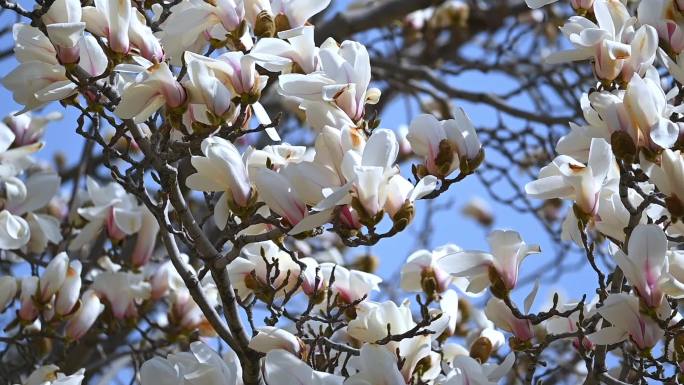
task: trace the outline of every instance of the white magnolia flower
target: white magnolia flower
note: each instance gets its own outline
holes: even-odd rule
[[[20,287],[20,308],[17,314],[23,321],[33,322],[39,316],[39,310],[34,301],[34,296],[38,294],[39,284],[39,277],[33,276],[30,276],[21,278]]]
[[[0,314],[4,311],[14,299],[18,292],[19,288],[19,284],[16,278],[12,276],[0,276]]]
[[[50,7],[48,11],[41,18],[45,24],[48,36],[54,45],[61,63],[74,63],[78,62],[79,56],[79,50],[78,43],[82,37],[86,24],[81,21],[82,15],[82,10],[80,1],[74,0],[56,0]]]
[[[41,141],[45,128],[48,123],[62,119],[63,114],[59,112],[52,112],[42,116],[33,115],[29,112],[18,115],[12,114],[7,116],[3,119],[3,123],[9,128],[14,135],[12,146],[21,147],[37,143]]]
[[[137,234],[136,243],[131,255],[131,262],[136,267],[140,267],[146,265],[149,261],[154,251],[157,237],[160,227],[156,217],[151,213],[147,207],[142,206],[142,218],[141,229]]]
[[[72,260],[67,269],[65,278],[57,294],[55,301],[55,310],[56,314],[63,316],[71,313],[78,301],[81,293],[81,274],[82,266],[79,260]]]
[[[307,364],[288,351],[280,349],[276,349],[268,352],[264,361],[263,372],[265,381],[270,385],[290,385],[295,381],[295,383],[318,385],[343,385],[344,377],[329,373],[316,371]]]
[[[470,283],[465,290],[472,293],[479,293],[490,285],[494,286],[496,290],[503,291],[511,290],[516,286],[520,264],[527,256],[541,251],[539,245],[527,245],[517,232],[508,230],[497,230],[490,233],[487,240],[492,250],[491,254],[480,251],[460,251],[444,256],[437,261],[437,266],[444,271],[456,277],[466,277]],[[496,281],[490,282],[493,276],[491,271],[495,272]]]
[[[186,180],[187,186],[193,190],[211,192],[218,192],[222,193],[214,209],[214,220],[219,229],[225,228],[230,208],[245,208],[250,204],[253,192],[252,188],[242,156],[235,146],[227,140],[217,137],[210,137],[202,140],[202,151],[205,157],[193,156],[191,160],[197,173],[190,175]]]
[[[49,302],[53,295],[59,291],[63,284],[67,276],[67,272],[69,268],[69,258],[65,251],[54,257],[48,264],[45,270],[40,277],[39,290],[40,293],[39,298],[43,303]]]
[[[297,193],[294,187],[285,175],[271,170],[267,168],[260,168],[251,173],[258,194],[259,200],[263,201],[269,208],[273,212],[283,217],[290,225],[295,226],[309,214],[306,205]]]
[[[321,0],[317,1],[311,0],[245,0],[246,17],[254,28],[258,24],[257,17],[261,12],[271,17],[277,26],[281,26],[281,30],[285,30],[304,26],[309,19],[315,15],[323,11],[330,4],[330,0]]]
[[[661,306],[665,293],[676,298],[684,296],[684,284],[676,280],[670,275],[667,254],[668,241],[664,232],[659,226],[655,225],[640,224],[635,227],[629,239],[627,255],[619,249],[614,253],[613,257],[624,273],[628,281],[647,306],[655,309]]]
[[[189,52],[185,52],[185,60],[189,67],[189,85],[191,97],[194,102],[206,105],[208,111],[217,117],[224,117],[226,113],[231,111],[232,98],[239,98],[241,106],[249,107],[260,124],[269,125],[271,121],[266,111],[259,101],[262,91],[267,83],[268,77],[257,72],[255,67],[256,59],[239,51],[225,53],[215,58],[211,58]],[[268,127],[265,131],[273,141],[281,140],[274,127]]]
[[[634,73],[643,75],[645,70],[654,62],[658,39],[656,30],[648,25],[641,26],[635,33],[634,25],[637,19],[630,16],[628,10],[619,0],[596,0],[593,5],[593,10],[597,23],[581,16],[574,16],[560,29],[576,48],[555,53],[546,58],[547,63],[552,64],[589,59],[593,57],[595,72],[599,78],[609,81],[615,80],[622,72],[624,81],[629,81]]]
[[[105,307],[101,302],[100,299],[94,290],[86,290],[81,297],[81,304],[77,311],[69,319],[66,324],[65,329],[66,336],[71,340],[78,340],[85,335],[95,322],[99,316],[104,311]]]
[[[143,281],[143,275],[120,271],[115,272],[107,271],[99,274],[91,287],[97,293],[107,301],[111,307],[112,314],[116,317],[120,319],[137,316],[137,309],[136,305],[146,299],[149,299],[151,294],[151,287],[149,283]]]
[[[490,320],[499,328],[513,334],[520,342],[525,342],[531,340],[534,336],[534,332],[532,323],[529,320],[517,318],[503,301],[497,298],[491,298],[487,303],[485,310],[486,317]]]
[[[345,385],[406,385],[404,377],[397,367],[397,359],[395,355],[382,346],[366,343],[361,347],[360,354],[357,360],[360,371],[350,377],[345,381]]]
[[[455,119],[439,121],[432,115],[425,114],[417,116],[411,123],[407,137],[414,153],[424,159],[427,172],[432,175],[442,178],[446,177],[459,168],[465,172],[471,172],[479,161],[481,155],[481,145],[472,123],[463,110],[459,108],[455,110]]]
[[[495,385],[499,383],[501,379],[509,373],[515,362],[515,354],[511,353],[506,356],[503,362],[499,365],[484,363],[480,363],[476,360],[466,355],[460,355],[454,358],[452,365],[452,370],[442,379],[437,383],[440,385],[460,385],[467,384],[490,385]]]
[[[169,354],[166,359],[159,357],[154,358],[145,362],[140,369],[140,379],[141,385],[171,384],[195,384],[199,385],[228,384],[237,384],[242,375],[234,352],[230,351],[222,358],[204,342],[197,341],[190,344],[190,351],[173,354]]]
[[[303,348],[298,338],[286,330],[277,327],[265,326],[257,329],[257,334],[249,341],[249,348],[262,353],[267,353],[272,350],[279,349],[285,350],[296,355]]]
[[[321,70],[306,75],[300,74],[284,74],[279,77],[280,92],[284,95],[299,98],[303,102],[307,101],[310,103],[301,103],[307,112],[316,108],[322,108],[327,111],[331,108],[343,111],[351,121],[356,122],[364,116],[365,104],[375,104],[379,99],[380,91],[374,88],[368,89],[370,81],[370,62],[365,46],[359,43],[351,41],[345,41],[339,46],[332,40],[322,46],[319,52]]]
[[[25,381],[22,385],[81,385],[81,384],[85,377],[85,369],[81,369],[71,375],[66,375],[60,371],[59,367],[55,365],[45,365],[47,366],[42,366],[33,371],[29,377]]]
[[[316,47],[314,39],[314,26],[304,26],[286,31],[282,31],[278,33],[278,38],[263,38],[259,40],[249,54],[261,66],[272,72],[293,73],[297,73],[302,72],[306,74],[314,72],[319,69],[318,47]]]
[[[301,268],[292,258],[290,254],[282,250],[272,241],[248,244],[241,251],[241,256],[232,261],[227,268],[232,283],[240,298],[245,298],[253,293],[258,295],[263,292],[268,293],[269,287],[282,288],[274,294],[278,296],[283,296],[295,287]]]
[[[96,237],[104,227],[111,239],[117,241],[122,239],[139,231],[143,221],[143,211],[134,196],[126,193],[122,186],[116,183],[111,183],[102,187],[93,179],[89,177],[87,181],[88,193],[93,206],[78,208],[78,213],[89,222],[72,242],[69,247],[73,250],[79,249]]]
[[[165,105],[172,109],[182,106],[186,100],[186,91],[171,72],[167,64],[163,62],[149,65],[143,62],[147,68],[140,65],[125,64],[117,66],[116,71],[137,73],[133,81],[124,86],[121,96],[121,100],[115,110],[116,115],[123,119],[132,119],[136,123],[142,123],[155,113],[158,109]]]
[[[654,165],[650,167],[644,167],[649,175],[650,180],[654,183],[661,192],[666,195],[671,207],[670,210],[674,215],[680,215],[684,214],[675,209],[677,207],[684,209],[684,158],[680,150],[674,151],[667,149],[662,152],[660,165]]]
[[[560,155],[549,165],[541,169],[538,180],[528,183],[525,187],[527,194],[534,198],[544,199],[561,198],[574,200],[579,208],[587,215],[594,216],[599,209],[598,198],[603,188],[613,192],[617,192],[618,173],[611,147],[605,140],[596,138],[592,139],[589,159],[586,165],[579,162],[568,156]]]
[[[418,250],[410,255],[402,268],[400,285],[403,290],[411,292],[423,292],[429,289],[437,291],[439,293],[446,291],[451,284],[457,279],[441,266],[439,261],[443,258],[463,250],[459,246],[448,244],[431,251],[427,250]]]
[[[349,304],[353,303],[369,296],[371,291],[379,291],[379,284],[383,279],[373,274],[357,270],[350,270],[342,266],[332,263],[320,263],[320,269],[325,287],[328,287],[343,302]],[[330,284],[331,280],[334,283]]]
[[[352,337],[363,342],[374,343],[388,336],[388,332],[394,335],[404,333],[412,329],[415,325],[411,311],[407,303],[398,306],[392,301],[388,301],[377,303],[368,301],[362,302],[356,310],[357,315],[356,318],[350,321],[347,328],[347,333]]]
[[[15,101],[24,106],[23,112],[38,108],[50,102],[64,99],[77,93],[77,85],[67,78],[64,67],[57,61],[57,52],[48,38],[39,29],[24,24],[18,23],[13,26],[13,34],[15,42],[14,53],[19,62],[19,66],[14,69],[2,80],[2,84],[12,92]],[[88,36],[79,40],[79,54],[81,58],[78,65],[92,76],[98,76],[103,73],[107,66],[107,57],[93,36]]]
[[[157,34],[173,65],[182,65],[183,52],[201,52],[211,39],[224,40],[229,33],[237,31],[245,16],[243,0],[218,0],[214,2],[208,2],[201,0],[189,0],[178,3],[171,8],[171,14],[161,25],[162,31]],[[245,30],[244,34],[238,38],[246,50],[252,47],[251,35]]]
[[[605,345],[617,343],[626,340],[628,337],[639,349],[647,350],[655,346],[664,334],[664,330],[649,316],[641,313],[639,309],[639,298],[625,293],[609,295],[602,306],[597,309],[598,313],[612,325],[608,327],[604,327],[598,331],[587,336],[590,341],[597,345]]]

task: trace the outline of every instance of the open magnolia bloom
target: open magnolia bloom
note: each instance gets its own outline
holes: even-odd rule
[[[85,219],[89,221],[69,246],[71,250],[78,250],[96,237],[102,229],[106,230],[108,236],[114,241],[119,241],[129,235],[136,233],[141,228],[144,212],[134,196],[129,194],[118,184],[112,183],[102,187],[93,179],[89,177],[87,181],[88,193],[93,206],[79,208],[78,213]]]
[[[652,164],[642,163],[650,179],[662,193],[666,195],[666,203],[671,214],[675,217],[684,217],[684,159],[680,150],[674,151],[667,149],[662,152],[660,160],[660,165]]]
[[[424,292],[429,294],[433,292],[441,293],[447,290],[450,284],[459,279],[453,276],[441,266],[440,260],[450,255],[463,251],[459,246],[448,244],[431,251],[427,250],[419,250],[411,254],[407,259],[401,270],[401,281],[400,285],[403,290],[410,292]]]
[[[601,79],[607,81],[615,80],[622,72],[624,81],[629,81],[635,71],[641,76],[654,60],[658,42],[657,31],[652,27],[646,24],[635,31],[636,18],[631,17],[626,7],[618,0],[595,0],[593,6],[596,23],[582,16],[574,16],[560,29],[575,47],[574,49],[553,53],[545,59],[547,63],[554,64],[572,61],[585,60],[593,58],[595,73]]]
[[[33,115],[29,112],[18,115],[13,114],[3,118],[3,123],[7,126],[14,135],[13,141],[10,144],[14,147],[22,147],[40,142],[43,137],[44,131],[47,124],[54,121],[62,120],[63,114],[59,112],[52,112],[45,115]]]
[[[590,217],[595,216],[599,209],[598,199],[603,189],[617,192],[618,173],[611,147],[604,139],[597,138],[592,139],[588,163],[583,164],[568,156],[562,155],[556,157],[552,163],[540,170],[538,180],[528,183],[525,187],[526,193],[533,198],[544,199],[561,198],[574,200],[581,212]]]
[[[448,371],[444,377],[439,379],[436,383],[440,385],[461,385],[466,384],[493,385],[497,384],[505,375],[509,373],[515,361],[515,355],[512,353],[507,355],[503,362],[499,365],[487,363],[481,363],[474,359],[466,355],[459,355],[453,361],[452,366],[452,370]]]
[[[252,198],[255,198],[242,156],[235,146],[227,140],[217,137],[210,137],[202,140],[202,151],[205,157],[195,156],[191,158],[193,166],[197,171],[186,179],[187,186],[193,190],[211,192],[218,192],[222,193],[214,209],[214,220],[219,229],[224,229],[226,225],[230,211],[239,212],[254,203]]]
[[[59,367],[55,365],[46,365],[38,368],[34,371],[31,374],[24,383],[24,385],[81,385],[81,384],[85,377],[85,370],[81,369],[71,375],[66,375],[60,371]]]
[[[664,232],[658,225],[652,225],[640,224],[635,227],[629,239],[627,255],[619,249],[614,253],[613,257],[624,273],[627,279],[633,287],[637,295],[641,297],[645,304],[652,309],[658,309],[662,304],[665,294],[678,298],[684,297],[684,284],[670,275],[667,254],[668,241]]]
[[[122,72],[137,73],[133,81],[124,85],[122,93],[122,99],[114,112],[122,119],[132,119],[136,123],[142,123],[155,113],[158,109],[165,105],[171,109],[180,108],[186,101],[186,92],[182,85],[177,81],[165,62],[153,64],[141,60],[141,65],[131,65],[127,64],[119,65],[116,70]]]
[[[271,32],[279,32],[293,28],[297,28],[305,25],[310,18],[321,12],[329,6],[331,0],[245,0],[246,17],[258,36],[268,36],[267,30]]]
[[[610,294],[602,306],[597,309],[598,313],[607,321],[610,322],[611,326],[605,327],[586,337],[595,345],[603,345],[614,344],[625,340],[629,338],[639,349],[648,351],[655,346],[664,335],[664,330],[648,315],[641,313],[638,298],[634,296],[624,293]]]
[[[119,271],[106,271],[97,275],[95,282],[91,287],[98,295],[107,300],[109,306],[114,317],[121,319],[135,317],[138,315],[137,307],[142,301],[150,298],[151,294],[151,287],[148,282],[144,282],[142,275],[129,272]]]
[[[57,52],[49,39],[37,28],[18,23],[13,26],[13,34],[15,42],[14,51],[20,65],[2,79],[2,84],[7,88],[12,91],[14,100],[25,107],[19,113],[38,108],[50,102],[64,99],[77,93],[77,85],[67,78],[65,68],[57,61]],[[79,66],[92,76],[102,75],[107,66],[107,57],[93,36],[87,36],[78,40],[78,46],[80,59]]]
[[[306,74],[314,72],[318,70],[320,65],[320,60],[318,56],[319,49],[315,44],[313,26],[304,26],[290,30],[278,32],[278,38],[264,38],[259,40],[251,51],[249,55],[255,59],[258,64],[272,72],[293,73],[298,73],[302,72]]]
[[[38,252],[44,251],[48,242],[55,244],[59,243],[62,239],[59,227],[59,221],[51,215],[34,213],[32,212],[44,208],[56,194],[60,185],[60,178],[54,173],[40,172],[30,175],[24,183],[15,178],[7,178],[3,184],[6,191],[6,197],[4,208],[0,214],[0,246],[6,249],[18,249],[28,245],[29,251]]]
[[[522,262],[527,256],[541,251],[539,245],[527,245],[517,232],[508,230],[495,230],[487,238],[492,254],[480,251],[458,251],[440,258],[436,265],[444,271],[456,277],[465,277],[469,283],[466,290],[472,293],[479,293],[491,285],[495,295],[501,295],[513,289],[517,283],[519,267]]]
[[[321,385],[341,385],[344,381],[344,377],[337,375],[324,372],[316,371],[305,362],[286,350],[280,349],[276,349],[268,352],[265,358],[263,366],[263,372],[265,381],[270,385],[291,385],[294,380],[302,384]]]
[[[234,352],[230,349],[223,358],[206,344],[203,342],[197,341],[190,344],[190,352],[185,352],[170,354],[166,358],[156,357],[144,363],[140,370],[140,385],[171,384],[183,384],[187,383],[198,384],[237,384],[242,375]]]
[[[368,297],[372,291],[380,291],[379,285],[382,281],[381,278],[373,274],[357,270],[351,270],[339,265],[332,263],[321,263],[319,266],[323,281],[323,285],[337,295],[339,300],[345,303],[350,304]]]
[[[174,66],[182,65],[183,56],[184,52],[201,52],[212,39],[222,40],[232,35],[235,41],[230,43],[236,45],[240,44],[246,49],[250,49],[252,45],[252,40],[247,30],[241,32],[239,28],[245,16],[244,0],[218,0],[214,2],[208,2],[201,0],[181,1],[172,7],[170,16],[161,24],[161,31],[156,34]]]
[[[438,121],[433,115],[423,114],[415,118],[409,127],[407,138],[414,153],[425,160],[425,172],[443,179],[459,168],[464,173],[472,172],[482,159],[481,145],[471,121],[461,108],[457,108],[453,119]]]
[[[232,261],[228,266],[228,272],[232,283],[240,298],[245,299],[250,295],[265,296],[272,294],[277,297],[283,296],[295,288],[301,268],[292,258],[290,254],[280,249],[275,243],[270,241],[249,244],[241,250],[241,256]]]
[[[513,334],[519,343],[526,343],[534,337],[534,328],[530,320],[524,319],[520,319],[515,316],[507,305],[501,300],[497,298],[491,298],[487,303],[485,310],[486,316],[499,328]]]
[[[351,122],[356,122],[364,116],[366,104],[374,104],[378,102],[380,95],[380,91],[374,88],[368,89],[371,75],[368,53],[363,45],[352,41],[345,41],[339,46],[333,42],[322,45],[319,53],[321,70],[306,75],[302,74],[284,74],[279,77],[279,91],[282,95],[299,98],[302,102],[301,106],[308,112],[317,108],[328,110],[331,106],[344,112]]]
[[[405,380],[397,365],[397,357],[389,351],[383,346],[367,343],[362,346],[357,361],[360,371],[350,377],[345,381],[345,385],[373,385],[377,384],[388,385],[402,385],[406,384]]]
[[[59,0],[54,2],[46,14],[42,16],[42,21],[46,24],[46,28],[48,36],[54,45],[61,63],[66,64],[72,64],[78,62],[79,56],[79,50],[78,43],[82,36],[86,26],[81,20],[82,12],[80,1],[74,0]]]

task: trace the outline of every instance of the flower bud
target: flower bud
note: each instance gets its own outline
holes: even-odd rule
[[[81,298],[81,305],[76,313],[66,324],[66,336],[71,340],[79,340],[90,329],[100,314],[104,309],[104,305],[101,303],[99,298],[93,290],[87,290]]]
[[[17,281],[14,277],[10,276],[2,276],[0,279],[0,312],[3,312],[7,307],[14,299],[18,291],[18,285]]]
[[[40,300],[46,302],[61,288],[66,278],[69,265],[69,259],[66,253],[62,252],[53,258],[49,263],[40,278]]]
[[[66,277],[63,284],[57,293],[57,297],[55,303],[55,309],[56,313],[62,316],[71,313],[78,301],[80,295],[81,285],[81,276],[80,276],[82,267],[80,261],[76,260],[71,262],[66,274]]]

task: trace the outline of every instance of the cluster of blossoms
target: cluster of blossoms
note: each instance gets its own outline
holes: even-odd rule
[[[147,359],[135,372],[141,384],[382,384],[486,385],[534,372],[543,351],[552,344],[569,343],[586,365],[586,376],[620,382],[637,371],[654,379],[675,378],[684,368],[684,334],[676,300],[684,297],[684,177],[684,90],[684,5],[677,1],[641,1],[635,14],[619,0],[571,1],[576,14],[560,29],[573,47],[545,57],[549,64],[589,60],[598,82],[582,99],[585,125],[570,123],[570,132],[556,143],[557,156],[524,189],[530,198],[571,200],[562,227],[562,238],[582,247],[599,281],[596,299],[561,302],[556,294],[550,310],[531,314],[538,286],[526,297],[521,310],[512,299],[525,257],[542,251],[512,230],[493,230],[487,238],[491,251],[464,250],[452,244],[411,253],[399,272],[400,289],[411,296],[401,302],[384,292],[371,255],[346,263],[344,248],[373,245],[408,228],[421,200],[434,199],[479,168],[485,154],[472,122],[461,108],[451,108],[447,120],[424,113],[414,117],[402,138],[370,113],[382,94],[373,86],[370,54],[362,43],[319,36],[312,22],[329,6],[329,0],[183,0],[149,5],[123,0],[96,0],[91,7],[76,0],[57,0],[28,12],[15,3],[12,8],[31,22],[13,25],[17,66],[2,81],[23,108],[0,124],[0,246],[3,262],[31,267],[0,277],[0,313],[8,318],[0,364],[10,364],[23,354],[21,341],[60,343],[40,350],[39,363],[56,362],[87,344],[105,346],[106,336],[143,336],[136,350]],[[32,116],[31,112],[55,101],[79,113],[77,132],[102,150],[102,165],[114,182],[79,164],[74,171],[52,170],[31,157],[42,148],[43,127],[62,115]],[[410,14],[403,23],[421,34],[467,18],[469,7],[462,1],[451,1]],[[90,373],[83,369],[67,376],[49,364],[20,379],[26,384],[79,385]],[[624,363],[621,381],[606,371],[605,355],[636,350],[643,360]],[[305,129],[294,133],[284,129],[277,107],[286,108]],[[594,254],[605,243],[612,273],[606,278]],[[474,204],[468,210],[489,224],[486,211]],[[402,175],[401,161],[413,159],[412,175]],[[479,295],[487,295],[482,311],[469,304]],[[63,176],[68,176],[73,195],[65,199]],[[554,1],[527,1],[537,8]],[[305,146],[287,144],[285,139],[312,144]]]

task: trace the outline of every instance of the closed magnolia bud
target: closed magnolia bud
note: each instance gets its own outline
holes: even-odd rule
[[[56,313],[63,316],[72,312],[80,296],[81,284],[81,263],[75,259],[71,263],[67,271],[66,278],[62,286],[57,294],[57,298],[55,302],[55,309]]]
[[[18,285],[17,281],[14,277],[10,276],[2,276],[0,279],[0,312],[3,312],[7,307],[14,299],[18,291]]]
[[[69,259],[66,253],[62,252],[53,258],[47,266],[40,279],[40,300],[46,302],[60,289],[66,278],[69,263]]]
[[[104,307],[96,293],[92,290],[88,290],[83,295],[81,299],[82,303],[75,315],[71,318],[69,320],[66,325],[66,336],[71,340],[79,340],[90,329],[100,314],[104,309]]]
[[[254,28],[254,34],[258,37],[262,38],[267,37],[274,37],[276,30],[276,26],[275,22],[273,18],[267,11],[263,10],[257,15]]]
[[[21,283],[21,291],[20,296],[21,306],[18,314],[20,319],[24,321],[34,321],[37,317],[39,312],[34,302],[33,298],[38,289],[39,282],[39,278],[34,276],[30,276],[22,278]]]
[[[359,256],[356,260],[352,262],[351,268],[368,273],[374,273],[377,269],[379,265],[379,260],[376,256],[369,254]]]

